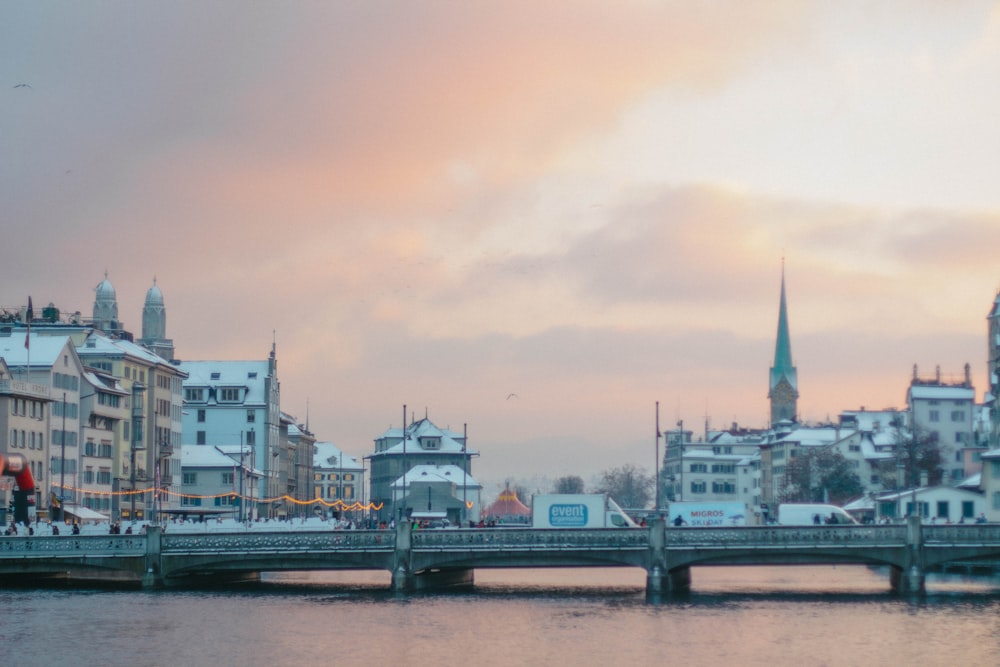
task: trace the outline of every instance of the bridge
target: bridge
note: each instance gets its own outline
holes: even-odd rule
[[[440,586],[472,583],[475,568],[634,567],[646,569],[646,593],[659,594],[690,589],[692,567],[711,566],[828,564],[889,565],[891,589],[906,593],[924,592],[927,569],[957,561],[1000,560],[1000,524],[923,525],[914,517],[907,524],[789,527],[672,528],[659,519],[646,529],[496,529],[414,530],[405,522],[394,530],[300,531],[172,533],[153,526],[141,535],[0,536],[0,582],[35,583],[53,581],[114,583],[150,588],[232,582],[257,578],[261,572],[320,570],[382,570],[390,572],[393,590],[404,592]]]

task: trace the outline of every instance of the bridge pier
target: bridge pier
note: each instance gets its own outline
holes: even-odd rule
[[[671,569],[667,562],[666,539],[666,521],[663,516],[659,516],[651,522],[649,529],[649,554],[647,570],[646,589],[647,596],[658,596],[664,594],[686,592],[690,590],[691,582],[690,567],[679,567]]]
[[[144,561],[144,571],[141,577],[141,587],[145,589],[160,588],[164,587],[164,581],[162,573],[161,548],[162,529],[158,526],[146,526],[146,555]]]
[[[922,526],[920,516],[910,516],[907,521],[905,561],[901,567],[892,566],[890,570],[890,584],[893,591],[904,594],[925,594],[926,569],[924,563]]]

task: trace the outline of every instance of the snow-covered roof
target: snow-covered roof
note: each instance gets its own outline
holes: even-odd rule
[[[919,399],[970,400],[974,400],[975,396],[975,391],[972,387],[958,386],[920,385],[911,385],[909,389],[909,397]]]
[[[469,488],[482,488],[471,474],[466,474],[461,467],[454,465],[416,465],[403,476],[396,479],[391,486],[395,488],[403,488],[404,484],[408,487],[414,483],[448,483]]]
[[[362,470],[363,466],[353,456],[346,454],[331,442],[315,442],[314,449],[313,467],[317,470],[341,469],[356,470]]]
[[[238,387],[245,387],[247,392],[243,403],[262,404],[268,402],[265,393],[265,381],[269,372],[269,360],[214,361],[183,361],[178,366],[189,374],[184,387],[217,387],[221,386]]]
[[[54,365],[62,354],[65,347],[71,340],[69,336],[46,336],[34,334],[30,335],[30,350],[25,347],[25,338],[27,334],[26,329],[13,329],[9,336],[0,336],[0,355],[11,368],[26,366],[29,362],[29,356],[32,367],[38,366],[42,367]]]
[[[103,357],[128,357],[140,360],[150,365],[173,365],[167,360],[152,352],[141,345],[122,339],[111,338],[97,330],[90,332],[83,344],[77,347],[77,354],[83,358],[90,356]]]
[[[181,459],[182,467],[197,468],[221,468],[232,469],[237,463],[232,457],[225,454],[214,446],[206,445],[181,445]],[[238,445],[234,458],[239,459]]]
[[[795,443],[802,447],[815,446],[822,446],[829,445],[837,441],[838,437],[838,432],[836,428],[830,427],[801,427],[777,439],[774,444],[789,443]]]

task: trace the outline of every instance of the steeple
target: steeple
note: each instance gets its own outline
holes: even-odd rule
[[[797,417],[797,399],[799,395],[797,383],[797,371],[792,361],[791,346],[788,321],[784,270],[784,260],[782,265],[779,313],[774,362],[770,370],[769,392],[768,396],[771,402],[771,426],[782,420],[796,421]]]
[[[154,276],[152,285],[147,292],[142,313],[142,337],[139,341],[153,352],[162,358],[169,361],[173,360],[175,351],[172,340],[166,337],[166,311],[162,292],[158,286],[156,277]]]
[[[104,279],[95,289],[95,300],[93,310],[93,321],[94,327],[107,333],[117,332],[122,328],[118,318],[118,308],[116,291],[108,278],[108,273],[106,269]]]

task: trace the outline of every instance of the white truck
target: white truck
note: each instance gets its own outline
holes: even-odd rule
[[[718,526],[747,526],[747,512],[743,503],[728,501],[703,502],[695,501],[670,502],[668,509],[668,525],[673,526],[711,527]]]
[[[840,507],[827,504],[799,503],[778,504],[778,512],[777,521],[779,525],[796,526],[819,525],[833,525],[854,524],[859,523]]]
[[[532,524],[534,528],[612,528],[639,527],[607,494],[541,494],[534,496],[532,503]]]

